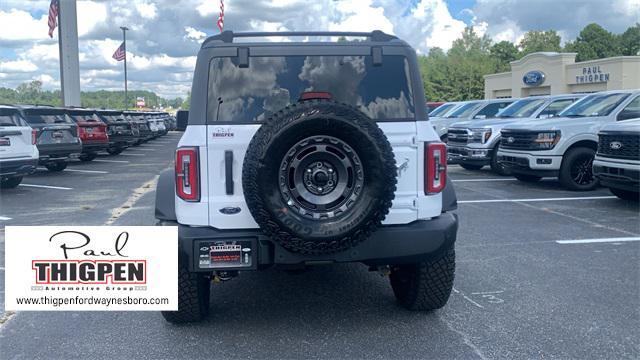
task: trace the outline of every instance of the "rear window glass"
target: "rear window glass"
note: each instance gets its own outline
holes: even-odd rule
[[[29,124],[45,124],[68,123],[72,123],[70,118],[63,114],[48,114],[44,115],[38,114],[32,114],[26,113],[25,118]]]
[[[356,106],[370,117],[377,120],[386,119],[414,119],[415,110],[409,77],[409,64],[404,56],[384,55],[381,66],[373,66],[371,56],[298,56],[276,57],[250,57],[249,66],[244,68],[238,67],[236,58],[217,58],[212,60],[210,66],[207,117],[209,122],[255,122],[264,120],[273,113],[297,101],[304,92],[320,92],[329,93],[332,99]]]
[[[15,111],[4,110],[0,110],[0,126],[22,126],[26,125],[24,123]]]

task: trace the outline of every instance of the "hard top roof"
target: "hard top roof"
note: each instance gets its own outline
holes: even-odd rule
[[[227,30],[219,34],[207,38],[203,43],[201,48],[209,48],[217,46],[233,44],[237,46],[256,45],[272,46],[276,45],[281,46],[290,46],[316,44],[346,45],[351,46],[371,46],[372,44],[385,45],[391,44],[408,46],[408,44],[393,35],[387,34],[379,30],[375,30],[371,32],[306,31],[268,32],[235,32]],[[327,41],[313,41],[305,42],[301,41],[281,42],[248,42],[234,43],[234,40],[240,38],[265,38],[267,37],[363,37],[367,39],[366,41],[360,41],[356,42],[352,41],[343,42]]]

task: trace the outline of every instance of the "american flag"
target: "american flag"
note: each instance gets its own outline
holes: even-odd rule
[[[118,61],[121,61],[125,59],[126,51],[125,53],[124,41],[116,50],[112,56],[112,58]]]
[[[59,10],[59,0],[51,0],[51,1],[49,9],[48,21],[49,31],[48,33],[51,38],[53,37],[53,33],[56,27],[57,27],[57,23]]]
[[[220,0],[220,9],[219,16],[217,21],[217,25],[221,33],[223,31],[224,23],[224,4],[223,0]]]

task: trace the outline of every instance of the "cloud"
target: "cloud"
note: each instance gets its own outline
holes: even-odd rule
[[[476,4],[473,8],[474,20],[489,24],[487,32],[491,37],[495,37],[501,40],[517,41],[528,30],[557,30],[563,37],[563,41],[571,40],[576,37],[581,29],[589,23],[598,23],[606,29],[615,33],[621,33],[640,20],[640,0],[601,0],[579,1],[539,0],[534,1],[518,0],[476,0]]]
[[[448,49],[466,26],[471,24],[479,34],[486,33],[497,41],[506,40],[517,42],[527,30],[544,29],[558,29],[566,40],[575,37],[581,28],[590,22],[597,22],[613,32],[622,32],[640,18],[640,0],[592,0],[588,1],[528,0],[475,0],[475,4],[452,14],[447,4],[456,0],[226,0],[225,5],[225,28],[237,31],[295,31],[312,30],[367,31],[378,29],[397,35],[423,54],[433,47]],[[220,3],[216,0],[174,0],[170,1],[138,0],[83,0],[77,2],[79,43],[82,90],[122,89],[123,65],[110,57],[122,40],[121,26],[128,26],[127,41],[130,89],[151,89],[165,97],[184,96],[190,89],[196,55],[202,42],[207,36],[218,33],[216,22]],[[22,82],[42,77],[45,89],[57,89],[59,76],[57,32],[51,40],[47,35],[47,14],[50,0],[0,0],[0,63],[4,64],[0,73],[3,86],[15,87]],[[280,37],[270,41],[283,41]]]

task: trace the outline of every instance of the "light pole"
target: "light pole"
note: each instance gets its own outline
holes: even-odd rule
[[[127,68],[126,47],[126,31],[129,30],[127,27],[121,26],[120,29],[122,29],[123,33],[124,61],[124,68],[125,88],[125,94],[124,96],[125,102],[124,106],[126,111],[128,108],[128,98],[127,77]]]

